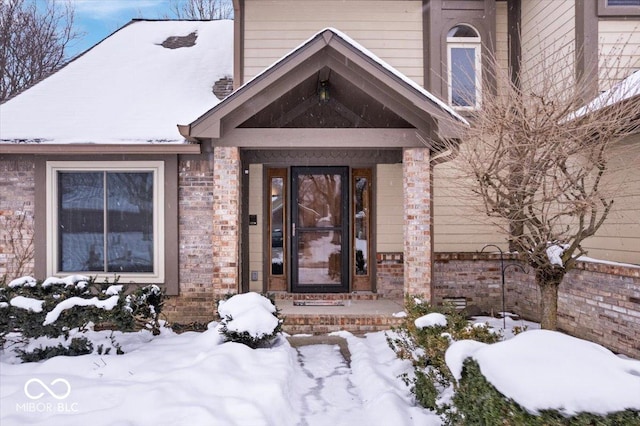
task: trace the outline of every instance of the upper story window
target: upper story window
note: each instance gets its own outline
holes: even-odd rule
[[[640,0],[607,0],[607,6],[640,6]]]
[[[447,35],[448,93],[449,102],[455,109],[473,109],[478,108],[481,102],[481,40],[477,30],[467,25],[457,25],[450,30]]]
[[[613,16],[633,16],[635,17],[640,16],[640,0],[597,0],[597,5],[598,15],[602,17]]]
[[[123,279],[138,282],[162,282],[164,273],[164,252],[163,235],[160,231],[163,227],[163,195],[162,187],[164,168],[162,162],[145,161],[141,162],[108,162],[100,163],[78,162],[47,162],[47,233],[48,237],[47,266],[49,275],[80,273],[108,277],[119,276]]]

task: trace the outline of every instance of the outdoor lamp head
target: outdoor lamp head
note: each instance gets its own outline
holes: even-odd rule
[[[320,102],[324,103],[328,102],[330,98],[329,91],[329,86],[328,81],[321,81],[319,86],[318,93],[319,98]]]

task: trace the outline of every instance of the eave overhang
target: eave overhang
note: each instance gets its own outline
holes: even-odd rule
[[[0,143],[0,155],[7,154],[38,155],[78,155],[101,154],[126,154],[133,155],[156,154],[201,154],[201,144],[93,144],[73,144],[51,143]]]

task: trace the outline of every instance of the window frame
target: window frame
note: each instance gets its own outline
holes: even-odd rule
[[[640,7],[636,6],[614,5],[610,5],[608,0],[597,0],[597,10],[598,16],[605,17],[635,16],[636,17],[640,16]]]
[[[481,37],[447,37],[447,97],[449,105],[456,110],[463,111],[473,111],[479,109],[482,103],[482,61],[481,57],[482,51]],[[452,97],[453,93],[452,51],[452,50],[456,48],[468,49],[470,48],[474,50],[475,80],[475,105],[467,106],[454,106]],[[474,30],[476,34],[480,34],[474,27],[467,24],[457,24],[450,28],[447,33],[457,26],[465,26]]]
[[[269,213],[267,223],[267,236],[268,241],[267,248],[267,255],[269,260],[268,264],[267,273],[268,277],[273,278],[282,279],[285,283],[288,278],[287,270],[289,265],[287,259],[288,255],[286,242],[288,238],[287,221],[287,208],[288,192],[289,188],[287,170],[286,168],[268,168],[267,173],[267,212]],[[282,192],[281,196],[282,202],[282,223],[281,227],[282,261],[282,272],[275,274],[273,272],[273,233],[274,229],[273,218],[273,202],[271,190],[272,188],[272,183],[274,179],[282,179]]]
[[[350,221],[352,244],[352,249],[351,274],[353,278],[354,284],[356,279],[360,278],[369,281],[371,276],[371,268],[372,260],[371,256],[372,250],[372,228],[371,224],[373,203],[373,196],[372,192],[373,180],[372,168],[351,168],[351,203],[350,210],[351,212]],[[366,212],[366,219],[364,229],[367,236],[367,244],[366,261],[367,266],[365,274],[358,274],[356,264],[357,252],[356,241],[357,237],[356,214],[356,186],[359,178],[367,179],[367,184],[366,188],[363,192],[367,199]]]
[[[75,161],[46,161],[46,268],[47,276],[61,277],[75,274],[90,275],[98,280],[111,279],[117,276],[121,282],[131,282],[143,284],[160,283],[165,282],[165,211],[164,207],[165,203],[164,183],[165,179],[165,165],[163,161],[103,161],[97,162]],[[59,215],[58,208],[58,172],[151,172],[153,176],[153,239],[154,252],[153,259],[153,272],[127,272],[123,273],[86,271],[59,271],[60,252],[58,241],[59,237],[58,226]]]

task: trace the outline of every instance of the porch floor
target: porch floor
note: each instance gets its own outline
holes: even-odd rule
[[[402,318],[393,317],[393,314],[403,311],[403,299],[398,299],[367,297],[355,297],[331,295],[325,295],[326,299],[319,295],[305,295],[301,297],[296,296],[292,298],[276,296],[276,304],[280,311],[280,316],[285,319],[283,330],[291,335],[300,334],[323,334],[343,330],[357,334],[385,330],[402,323]],[[342,304],[336,305],[319,306],[313,302],[319,301],[330,303],[335,302]],[[311,301],[311,303],[304,306],[295,305],[303,301]]]

